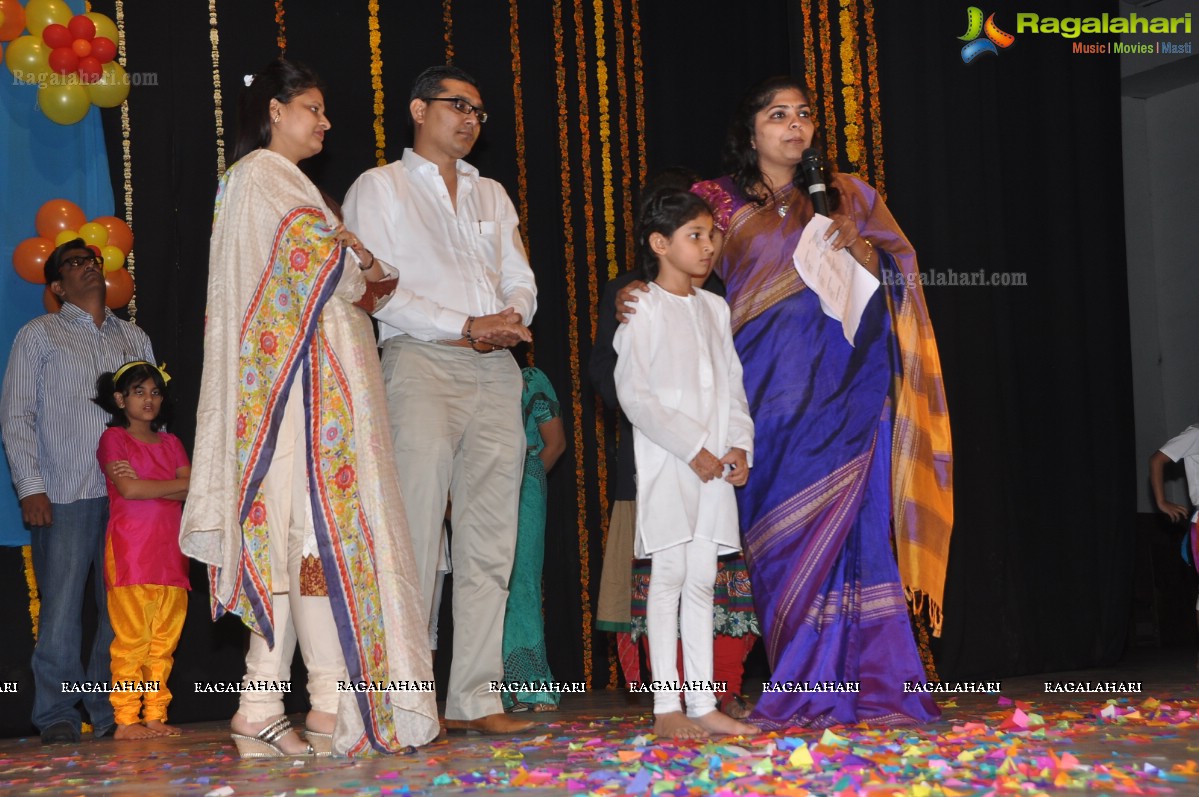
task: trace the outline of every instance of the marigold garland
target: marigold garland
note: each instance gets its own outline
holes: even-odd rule
[[[122,140],[122,166],[124,209],[124,221],[133,230],[133,203],[131,153],[131,130],[127,97],[120,105]],[[116,0],[115,7],[116,24],[118,32],[118,60],[123,68],[127,67],[124,0]],[[126,256],[125,266],[133,281],[133,291],[127,309],[130,322],[136,323],[137,312],[135,250],[131,250]]]
[[[284,16],[283,0],[275,0],[274,4],[275,10],[275,20],[278,29],[277,36],[277,43],[282,57],[286,56],[287,45],[286,36],[286,30]]]
[[[842,96],[845,122],[843,129],[845,138],[845,152],[852,171],[862,177],[867,178],[862,127],[864,123],[862,118],[860,77],[861,69],[857,35],[856,2],[852,0],[840,0],[839,24],[841,35],[840,53],[841,61]]]
[[[805,59],[805,72],[804,79],[809,88],[814,91],[816,87],[817,76],[816,69],[816,51],[814,33],[811,17],[811,1],[800,2],[803,20],[804,55]]]
[[[837,131],[831,57],[831,30],[829,16],[829,0],[820,0],[819,17],[819,27],[821,62],[822,94],[824,110],[823,128],[828,140],[826,141],[827,157],[832,161],[836,161],[838,154]]]
[[[377,165],[382,166],[387,164],[385,149],[386,141],[384,125],[384,95],[382,78],[381,33],[379,21],[379,0],[369,0],[368,5],[368,24],[369,34],[371,86],[374,92],[373,109],[374,116],[373,127],[375,135],[375,153]]]
[[[577,319],[577,294],[574,275],[575,256],[572,209],[566,78],[562,15],[562,0],[554,0],[552,9],[557,97],[561,170],[562,222],[563,226],[565,274],[567,293],[567,318]],[[581,424],[572,423],[575,461],[577,516],[582,618],[583,665],[585,681],[590,689],[592,681],[592,653],[591,649],[592,619],[590,594],[589,543],[586,520],[585,479],[583,468],[583,442]],[[570,356],[571,396],[573,418],[580,419],[582,415],[578,325],[572,321],[567,328]]]
[[[509,0],[510,22],[510,47],[512,55],[515,142],[517,161],[518,207],[520,233],[526,252],[530,251],[528,236],[528,205],[527,198],[528,192],[525,129],[523,106],[522,71],[520,52],[518,9],[518,0]]]
[[[452,64],[454,56],[454,51],[452,41],[452,35],[453,29],[451,0],[443,0],[442,5],[443,28],[444,28],[443,36],[445,44],[445,60],[447,64]]]
[[[639,186],[643,186],[646,182],[648,170],[645,142],[645,130],[644,62],[642,57],[641,38],[641,28],[639,16],[639,0],[631,0],[630,4],[633,51],[633,67],[635,91],[635,113],[636,117],[639,153],[638,158],[638,166]],[[629,230],[633,229],[630,223]]]
[[[622,222],[625,233],[624,255],[627,262],[634,252],[633,230],[632,176],[631,170],[628,110],[628,91],[625,67],[626,61],[626,51],[623,6],[622,0],[612,0],[613,10],[613,27],[615,32],[616,52],[616,77],[618,104],[618,127],[621,173]],[[621,269],[616,261],[609,262],[608,275],[609,279],[615,278]],[[615,667],[616,658],[612,658],[612,666]],[[606,545],[606,528],[604,541]]]
[[[881,112],[879,93],[878,54],[878,44],[874,27],[874,13],[873,0],[863,0],[867,61],[867,77],[870,89],[870,120],[872,149],[874,169],[872,184],[882,198],[886,200],[884,167],[883,162]]]
[[[217,174],[218,180],[224,173],[226,168],[221,84],[219,64],[219,46],[218,23],[216,0],[209,0],[209,21],[210,29],[211,57],[213,69],[213,90],[217,161]]]
[[[32,635],[35,643],[38,637],[41,604],[40,595],[32,560],[32,550],[30,545],[24,545],[22,549],[24,568],[24,573],[29,596],[29,611],[31,622]]]

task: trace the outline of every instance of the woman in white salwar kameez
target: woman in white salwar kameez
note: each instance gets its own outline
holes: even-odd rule
[[[298,162],[321,151],[329,123],[318,78],[309,70],[279,59],[254,78],[242,100],[236,162],[222,177],[217,199],[210,255],[204,359],[191,493],[182,521],[181,549],[209,566],[213,616],[234,612],[252,630],[239,709],[232,719],[233,738],[242,757],[398,751],[433,740],[439,732],[432,676],[409,539],[392,452],[380,367],[369,316],[396,288],[395,275],[343,229],[317,187],[298,169]],[[311,708],[302,740],[284,716],[279,682],[287,682],[297,641],[306,664]]]

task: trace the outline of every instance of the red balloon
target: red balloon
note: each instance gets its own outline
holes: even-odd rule
[[[46,44],[52,49],[71,46],[73,38],[65,25],[54,23],[49,25],[43,30],[42,37]]]
[[[109,38],[97,36],[92,41],[92,50],[91,54],[97,58],[101,64],[111,62],[115,57],[117,52],[115,43]]]
[[[94,55],[90,55],[79,59],[78,71],[81,79],[84,83],[93,83],[102,76],[103,71],[101,62]]]
[[[127,269],[121,268],[104,274],[107,289],[106,298],[106,305],[111,309],[117,309],[126,306],[132,298],[134,287],[133,280]]]
[[[47,201],[41,206],[36,215],[35,226],[39,236],[53,241],[59,233],[65,230],[78,230],[87,220],[82,210],[74,203],[64,199],[58,198]]]
[[[67,75],[75,72],[78,68],[79,60],[78,56],[71,47],[60,47],[53,50],[49,56],[49,64],[52,70],[60,74]]]
[[[94,222],[103,225],[109,232],[108,245],[115,246],[127,255],[131,251],[133,243],[133,233],[125,221],[114,216],[104,216],[93,219]]]
[[[28,281],[37,284],[44,284],[44,264],[55,248],[53,241],[40,237],[32,237],[24,240],[15,247],[12,257],[14,269],[19,276]]]
[[[72,50],[78,57],[83,58],[91,55],[92,47],[90,40],[81,38],[77,38],[70,45]]]
[[[73,17],[68,24],[68,29],[71,35],[75,39],[83,39],[89,41],[95,36],[96,30],[95,24],[91,19],[84,15],[80,14]]]

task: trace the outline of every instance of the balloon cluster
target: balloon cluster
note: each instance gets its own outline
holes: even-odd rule
[[[83,118],[92,104],[102,107],[115,107],[125,100],[129,93],[130,81],[123,67],[115,60],[118,37],[117,27],[110,18],[96,11],[74,16],[64,0],[30,0],[23,8],[17,0],[0,0],[0,41],[11,41],[3,59],[16,80],[38,86],[38,103],[44,114],[53,121],[65,125],[74,124]],[[27,29],[30,35],[19,35]]]
[[[41,206],[36,215],[35,225],[38,236],[25,239],[14,248],[12,259],[15,272],[24,279],[35,284],[44,284],[44,264],[56,247],[68,241],[81,238],[102,261],[107,288],[106,303],[109,308],[116,309],[127,305],[133,294],[133,279],[124,265],[133,244],[132,231],[124,221],[114,216],[104,216],[88,221],[82,210],[74,203],[64,199],[52,199]],[[47,287],[43,300],[49,311],[58,310],[57,300]]]

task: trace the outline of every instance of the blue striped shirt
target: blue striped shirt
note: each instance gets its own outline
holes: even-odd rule
[[[111,417],[92,401],[98,376],[134,359],[154,362],[150,339],[142,330],[106,311],[104,323],[98,328],[92,316],[77,306],[66,302],[58,312],[37,317],[20,329],[15,338],[0,396],[0,428],[18,498],[45,492],[53,504],[106,496],[104,479],[96,458],[99,439]]]

